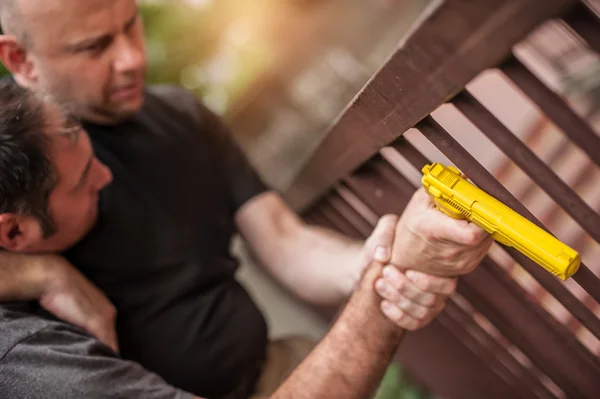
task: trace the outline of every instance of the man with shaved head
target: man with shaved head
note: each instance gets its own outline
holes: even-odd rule
[[[13,302],[0,306],[0,396],[15,398],[174,398],[178,397],[243,398],[258,394],[290,398],[366,398],[379,380],[404,331],[423,327],[439,312],[456,285],[452,277],[473,270],[490,246],[491,240],[480,228],[438,213],[422,190],[417,192],[401,218],[384,216],[370,240],[364,243],[304,224],[277,194],[264,185],[231,139],[223,123],[186,91],[175,87],[145,87],[146,65],[142,25],[135,0],[1,0],[0,19],[5,34],[0,37],[0,57],[18,85],[38,93],[48,93],[82,123],[82,134],[88,134],[97,157],[112,170],[113,183],[102,189],[91,229],[67,246],[39,247],[26,257],[14,242],[27,242],[31,216],[10,207],[0,210],[0,246],[10,252],[0,254],[0,299]],[[265,319],[234,276],[238,264],[229,251],[231,236],[238,231],[265,269],[300,298],[315,304],[329,305],[349,301],[328,335],[282,385],[281,382],[298,363],[297,346],[291,340],[269,344]],[[58,220],[86,218],[72,198],[96,199],[87,171],[64,195],[74,207],[58,207],[68,200],[52,202],[47,213]],[[69,238],[75,223],[65,223]],[[118,344],[114,337],[115,307]],[[62,257],[44,253],[50,251],[61,251]],[[0,174],[11,174],[8,166]]]

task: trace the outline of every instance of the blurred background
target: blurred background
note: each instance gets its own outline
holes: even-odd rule
[[[427,4],[426,0],[226,0],[173,0],[167,1],[141,1],[147,32],[151,82],[175,82],[193,91],[214,111],[223,116],[232,129],[236,137],[266,181],[277,189],[284,189],[310,151],[316,146],[326,127],[361,88],[398,44],[399,40]]]

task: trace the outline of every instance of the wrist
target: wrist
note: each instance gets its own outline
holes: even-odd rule
[[[33,287],[35,287],[38,299],[42,297],[59,285],[65,280],[65,268],[63,263],[59,261],[58,257],[54,255],[34,255],[31,264],[31,277],[30,279]]]
[[[344,272],[341,279],[339,279],[339,285],[338,289],[344,298],[349,298],[358,287],[361,281],[369,264],[366,259],[370,259],[365,252],[365,248],[363,244],[358,244],[358,243],[351,246],[346,253],[350,254],[345,264],[353,266],[349,267],[342,268]]]

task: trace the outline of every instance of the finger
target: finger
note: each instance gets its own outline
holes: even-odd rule
[[[397,307],[389,301],[384,300],[381,304],[381,309],[384,315],[392,322],[397,326],[404,329],[411,331],[415,330],[420,327],[421,323],[417,320],[412,317],[408,314]]]
[[[433,208],[435,205],[433,200],[431,197],[423,187],[416,190],[408,204],[406,208],[413,207],[423,210]]]
[[[381,217],[371,235],[368,239],[366,244],[371,251],[373,258],[379,262],[384,263],[390,262],[391,250],[394,240],[396,225],[398,221],[398,215],[389,214]]]
[[[113,327],[107,338],[108,345],[116,352],[114,353],[119,353],[119,347],[118,340],[116,332]]]
[[[413,270],[408,270],[405,274],[406,278],[422,291],[437,294],[448,296],[452,295],[456,291],[457,279],[455,278],[434,276]]]
[[[414,302],[408,298],[402,296],[398,294],[392,290],[385,290],[379,291],[379,287],[376,287],[377,292],[381,297],[394,305],[404,312],[405,312],[415,319],[417,320],[421,320],[425,319],[432,310],[433,307],[437,306],[440,302],[442,302],[446,299],[441,297],[437,299],[436,298],[436,302],[432,308],[427,307]]]
[[[421,328],[427,325],[433,320],[445,309],[446,303],[448,301],[443,301],[439,303],[433,308],[429,308],[429,312],[426,317],[422,320],[420,320],[421,324],[420,324],[419,328]]]
[[[430,213],[427,218],[423,218],[421,227],[424,238],[430,242],[443,241],[452,243],[464,246],[473,247],[477,246],[489,236],[487,232],[478,226],[465,220],[454,219],[437,210]]]
[[[436,295],[422,290],[414,284],[401,272],[393,266],[389,265],[384,267],[382,272],[383,278],[383,283],[380,284],[389,296],[394,295],[398,298],[401,296],[410,299],[411,301],[424,306],[432,306],[436,301]],[[376,290],[380,290],[376,282]]]
[[[119,351],[116,333],[109,328],[105,328],[97,327],[91,333],[95,336],[103,343],[108,346],[117,353]]]

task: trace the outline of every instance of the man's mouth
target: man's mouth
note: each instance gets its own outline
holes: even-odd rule
[[[118,101],[134,99],[138,97],[141,93],[143,86],[143,82],[135,82],[130,84],[121,86],[113,90],[112,94],[112,98]]]

